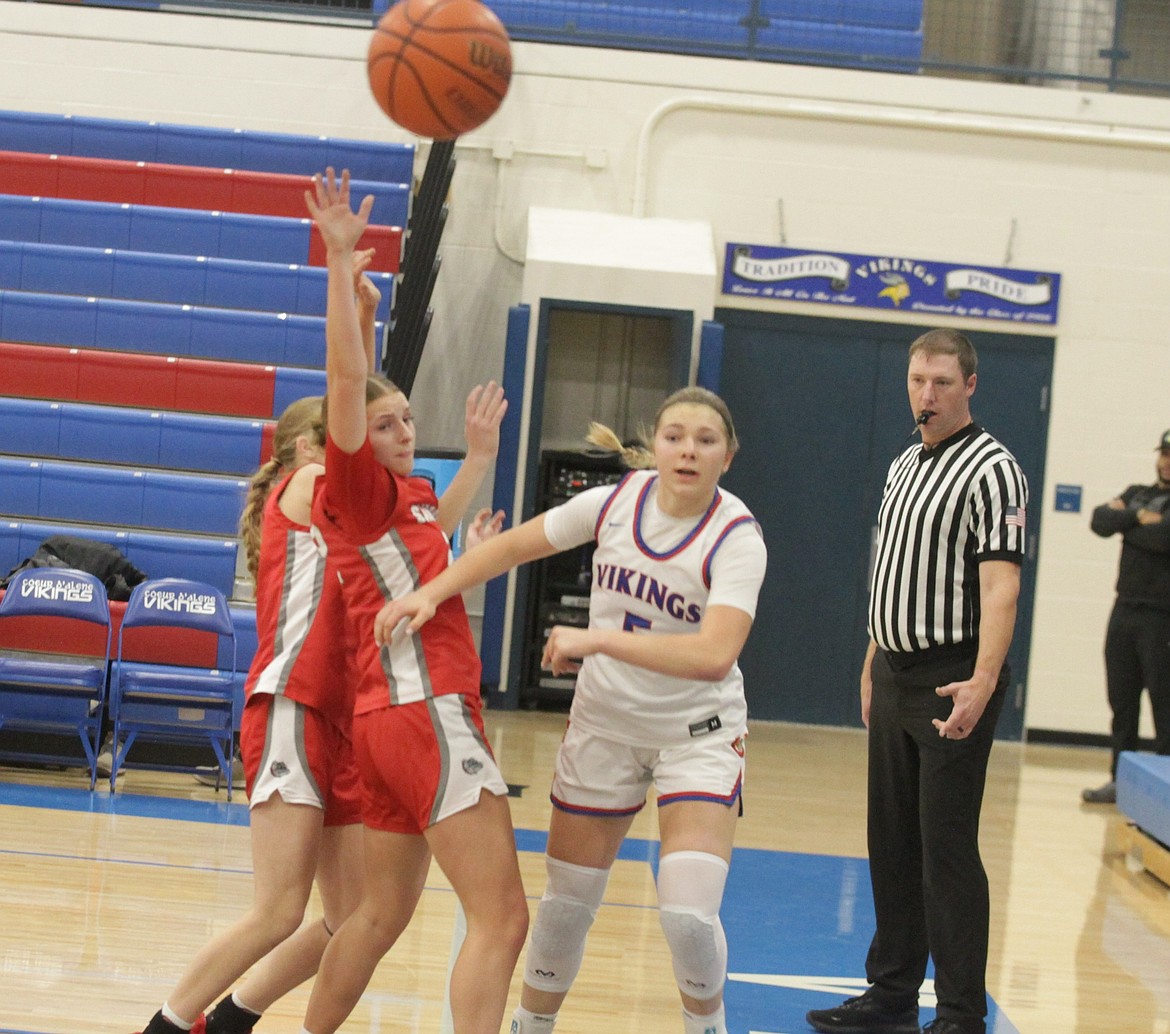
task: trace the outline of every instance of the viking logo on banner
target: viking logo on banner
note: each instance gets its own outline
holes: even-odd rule
[[[959,317],[1052,325],[1057,321],[1060,274],[889,257],[824,252],[729,242],[726,247],[723,294]]]

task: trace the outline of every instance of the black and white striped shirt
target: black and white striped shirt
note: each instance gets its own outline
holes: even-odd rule
[[[877,548],[870,590],[869,634],[879,647],[889,652],[907,652],[977,639],[979,626],[979,562],[986,560],[1023,561],[1025,550],[1025,511],[1028,493],[1026,480],[1016,460],[996,439],[972,423],[930,449],[916,444],[897,457],[890,467],[879,512]]]

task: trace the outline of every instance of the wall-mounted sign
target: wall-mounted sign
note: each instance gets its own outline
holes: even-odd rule
[[[922,260],[733,243],[727,243],[722,289],[724,294],[958,317],[1053,325],[1057,320],[1060,274],[1014,269],[954,264]]]

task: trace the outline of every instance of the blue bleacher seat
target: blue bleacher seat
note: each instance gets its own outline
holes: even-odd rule
[[[124,464],[159,464],[162,415],[156,411],[131,409],[76,403],[63,403],[61,407],[61,425],[58,455],[63,458]]]
[[[105,297],[177,304],[207,304],[208,262],[197,256],[185,256],[133,251],[113,251],[110,256],[111,272],[111,289],[100,293]],[[28,290],[38,289],[29,285]]]
[[[60,461],[47,461],[42,464],[39,510],[23,515],[68,521],[79,521],[122,526],[141,526],[143,522],[143,500],[146,476],[144,471],[106,467]]]
[[[41,241],[41,220],[42,214],[38,199],[17,195],[0,194],[0,224],[6,239],[20,241]]]
[[[131,247],[129,210],[132,206],[103,202],[81,201],[70,199],[22,197],[16,199],[39,215],[39,235],[15,237],[9,228],[10,238],[41,243],[91,247],[127,248]]]
[[[131,530],[126,534],[125,555],[135,566],[153,576],[196,578],[213,584],[228,596],[233,593],[238,550],[237,539],[210,538]]]
[[[264,264],[234,260],[217,259],[207,261],[207,284],[202,304],[233,309],[252,309],[283,313],[301,313],[324,316],[324,307],[319,303],[308,309],[300,309],[298,301],[300,290],[300,267],[287,264]],[[327,274],[324,269],[306,269],[306,276],[318,281],[323,288]]]
[[[216,359],[269,363],[285,363],[286,343],[285,319],[277,314],[252,311],[207,308],[191,312],[188,322],[190,354]],[[324,349],[323,334],[323,320],[318,320],[322,337],[318,362],[313,365],[323,366]]]
[[[6,243],[0,243],[0,288],[55,294],[109,296],[113,294],[114,272],[114,252],[109,249],[27,243]],[[15,249],[22,256],[15,277],[11,276],[4,262],[5,254]]]
[[[130,250],[153,253],[216,256],[223,254],[223,228],[227,218],[236,218],[223,213],[142,205],[117,206],[124,211],[127,225],[125,247]],[[263,222],[267,217],[253,217]],[[53,203],[57,199],[44,199]]]
[[[20,522],[8,520],[0,522],[0,574],[7,573],[17,566],[25,558],[20,554],[21,526]]]
[[[31,151],[54,154],[71,154],[72,127],[66,117],[61,115],[18,111],[3,111],[0,120],[0,150]]]
[[[307,259],[311,221],[240,213],[222,213],[220,217],[220,249],[213,253],[221,257],[261,261],[290,261],[303,262]]]
[[[78,297],[55,296],[0,290],[0,338],[7,341],[54,344],[67,344],[84,347],[95,346],[98,313],[97,301]]]
[[[259,421],[219,418],[198,414],[167,412],[161,415],[162,432],[157,463],[164,468],[184,470],[212,470],[216,472],[250,474],[260,465],[263,424]]]
[[[0,456],[0,511],[12,517],[35,516],[39,513],[43,465],[41,461],[19,459],[14,457]]]
[[[0,240],[0,287],[19,288],[23,264],[22,260],[23,244]]]
[[[325,372],[320,369],[297,368],[283,365],[275,370],[275,375],[272,412],[277,418],[291,402],[310,395],[324,395],[326,386]]]
[[[306,366],[320,369],[324,367],[325,357],[324,320],[311,317],[289,315],[285,322],[285,345],[282,362],[292,366]],[[381,330],[378,326],[375,336],[377,340]]]
[[[249,483],[245,480],[147,470],[143,476],[144,486],[140,524],[147,527],[181,530],[210,534],[232,535],[236,530]]]
[[[760,13],[767,18],[804,21],[821,21],[850,26],[867,26],[918,31],[922,27],[924,0],[760,0]]]
[[[48,400],[0,397],[0,426],[4,428],[2,439],[5,452],[30,456],[56,456],[60,441],[61,404]]]
[[[94,347],[111,350],[182,355],[191,354],[192,310],[189,306],[103,298],[95,301],[94,337],[91,343]],[[25,295],[37,299],[43,312],[53,313],[58,305],[70,303],[70,298],[41,295]],[[79,344],[60,335],[54,340],[62,344]]]

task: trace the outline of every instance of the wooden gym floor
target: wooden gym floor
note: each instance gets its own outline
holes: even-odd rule
[[[247,907],[251,883],[246,808],[182,775],[130,771],[113,799],[102,789],[91,795],[81,773],[0,767],[0,1034],[124,1034],[139,1029],[164,998],[193,950]],[[1080,789],[1102,782],[1108,764],[1104,750],[999,743],[992,756],[982,831],[993,903],[989,988],[994,1004],[988,1030],[1001,1034],[1165,1034],[1170,1031],[1170,890],[1117,849],[1125,827],[1114,808],[1080,804]],[[864,987],[863,959],[872,929],[864,830],[865,741],[863,732],[758,722],[750,731],[745,808],[723,910],[730,945],[729,1030],[734,1034],[804,1034],[804,1013]],[[649,806],[639,818],[610,882],[578,982],[561,1015],[557,1034],[679,1034],[681,1023],[669,962],[654,910],[655,809]],[[437,1032],[455,901],[447,883],[435,868],[410,929],[386,959],[344,1031],[350,1034]],[[487,728],[506,779],[518,789],[512,802],[523,875],[533,908],[544,886],[542,852],[549,811],[547,788],[563,715],[490,711]],[[268,1013],[256,1031],[293,1034],[300,1028],[308,987],[289,995]],[[923,995],[922,1021],[931,1018],[933,999]]]

